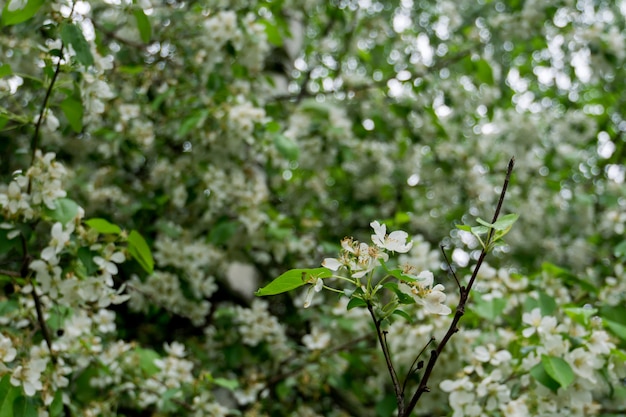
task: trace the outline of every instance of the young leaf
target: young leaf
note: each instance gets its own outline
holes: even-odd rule
[[[492,226],[495,230],[499,230],[502,231],[510,229],[517,220],[519,218],[519,214],[512,213],[504,216],[497,220]]]
[[[107,221],[107,220],[100,218],[93,218],[85,221],[84,223],[101,234],[117,234],[121,233],[120,227]]]
[[[152,274],[154,266],[154,261],[149,247],[142,235],[136,230],[132,230],[128,237],[128,249],[130,254],[141,266],[147,273]]]
[[[542,355],[541,362],[546,373],[562,387],[565,388],[573,382],[575,377],[574,373],[570,366],[564,359],[557,357],[545,355]]]
[[[411,323],[413,323],[413,319],[409,314],[402,310],[398,309],[395,309],[392,314],[398,315],[404,318]]]
[[[263,296],[274,295],[290,291],[306,284],[311,277],[320,278],[326,278],[331,276],[332,272],[326,268],[320,267],[321,268],[307,269],[293,269],[286,272],[281,275],[264,287],[255,292],[255,296]]]
[[[346,309],[349,310],[359,307],[366,307],[367,303],[363,300],[361,298],[353,297],[348,303]]]

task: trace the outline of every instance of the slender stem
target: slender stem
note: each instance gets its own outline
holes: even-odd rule
[[[385,332],[381,331],[380,322],[376,317],[371,302],[367,301],[367,306],[375,326],[380,346],[383,352],[389,373],[392,380],[399,412],[399,415],[403,415],[404,411],[404,394],[394,367],[392,361],[386,341]]]
[[[489,233],[485,247],[481,253],[467,286],[468,287],[459,287],[460,297],[454,317],[445,335],[439,344],[436,349],[431,350],[431,355],[419,385],[406,408],[398,412],[398,417],[409,417],[423,393],[431,391],[427,384],[438,359],[441,353],[450,339],[458,330],[458,324],[465,311],[465,306],[469,298],[470,292],[483,262],[487,254],[492,234]],[[514,165],[514,157],[509,162],[504,183],[496,209],[492,222],[495,223],[499,215],[506,193]]]
[[[440,248],[446,262],[447,263],[449,272],[452,274],[456,282],[459,289],[460,291],[462,287],[450,262],[444,249],[443,244]]]
[[[422,355],[430,344],[435,341],[435,337],[431,337],[429,341],[425,344],[421,351],[416,356],[413,362],[410,367],[404,382],[403,384],[402,391],[404,393],[406,389],[406,385],[411,375],[416,371],[422,367],[415,368],[417,369],[413,369],[417,363],[417,362]]]

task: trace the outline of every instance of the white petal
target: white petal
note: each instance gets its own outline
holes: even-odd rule
[[[325,258],[322,263],[322,266],[328,269],[333,271],[337,271],[343,264],[336,259],[334,258]]]

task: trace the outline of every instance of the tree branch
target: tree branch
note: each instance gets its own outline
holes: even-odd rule
[[[487,254],[487,250],[489,246],[492,236],[492,229],[489,233],[485,245],[485,247],[481,253],[468,284],[467,287],[460,286],[460,298],[456,310],[455,315],[445,335],[436,349],[431,351],[431,355],[418,387],[411,399],[408,406],[403,410],[399,408],[398,417],[409,417],[423,393],[431,391],[427,385],[433,370],[440,355],[450,339],[458,330],[458,324],[465,311],[465,306],[469,298],[470,292],[483,262]],[[498,203],[493,218],[492,223],[496,222],[502,207],[514,165],[514,157],[509,162],[505,179]]]

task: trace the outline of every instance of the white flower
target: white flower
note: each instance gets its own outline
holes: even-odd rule
[[[398,288],[405,293],[410,295],[415,299],[416,303],[423,306],[427,312],[434,314],[447,315],[451,313],[451,309],[447,305],[443,304],[446,300],[446,296],[444,292],[444,285],[438,284],[433,287],[434,279],[432,272],[428,271],[423,271],[416,277],[419,280],[409,284],[403,283],[398,284]]]
[[[372,241],[379,247],[393,252],[406,253],[411,249],[413,242],[406,242],[408,238],[408,234],[403,231],[395,231],[386,236],[386,224],[381,224],[377,221],[373,221],[370,225],[374,230],[375,234],[371,236]]]
[[[314,294],[320,292],[323,288],[323,281],[321,278],[317,278],[316,282],[314,286],[310,287],[307,293],[304,304],[304,308],[308,308],[311,304]]]
[[[25,393],[28,396],[33,396],[35,392],[41,390],[43,387],[41,380],[41,373],[46,369],[47,359],[35,359],[23,366],[21,365],[16,367],[11,374],[10,383],[14,386],[22,385]]]
[[[313,327],[311,333],[303,336],[302,341],[307,348],[311,350],[321,350],[326,348],[329,344],[331,339],[331,335],[327,332],[323,332],[317,327]]]
[[[123,253],[118,251],[113,253],[109,255],[104,258],[100,256],[94,256],[93,260],[100,268],[102,270],[110,274],[114,275],[118,273],[118,269],[116,264],[122,263],[125,261],[125,257]]]
[[[587,351],[583,348],[579,347],[568,353],[565,358],[572,367],[572,370],[581,377],[586,379],[595,384],[596,383],[596,379],[594,375],[595,371],[603,366],[604,362],[595,354]]]
[[[0,361],[3,363],[7,363],[12,361],[16,358],[17,350],[13,347],[11,339],[7,337],[0,333]]]
[[[49,246],[44,249],[41,254],[41,258],[47,261],[51,259],[61,252],[66,245],[70,239],[70,232],[66,231],[64,233],[62,224],[60,222],[56,222],[53,226],[51,230],[51,236],[52,238],[49,243]]]

